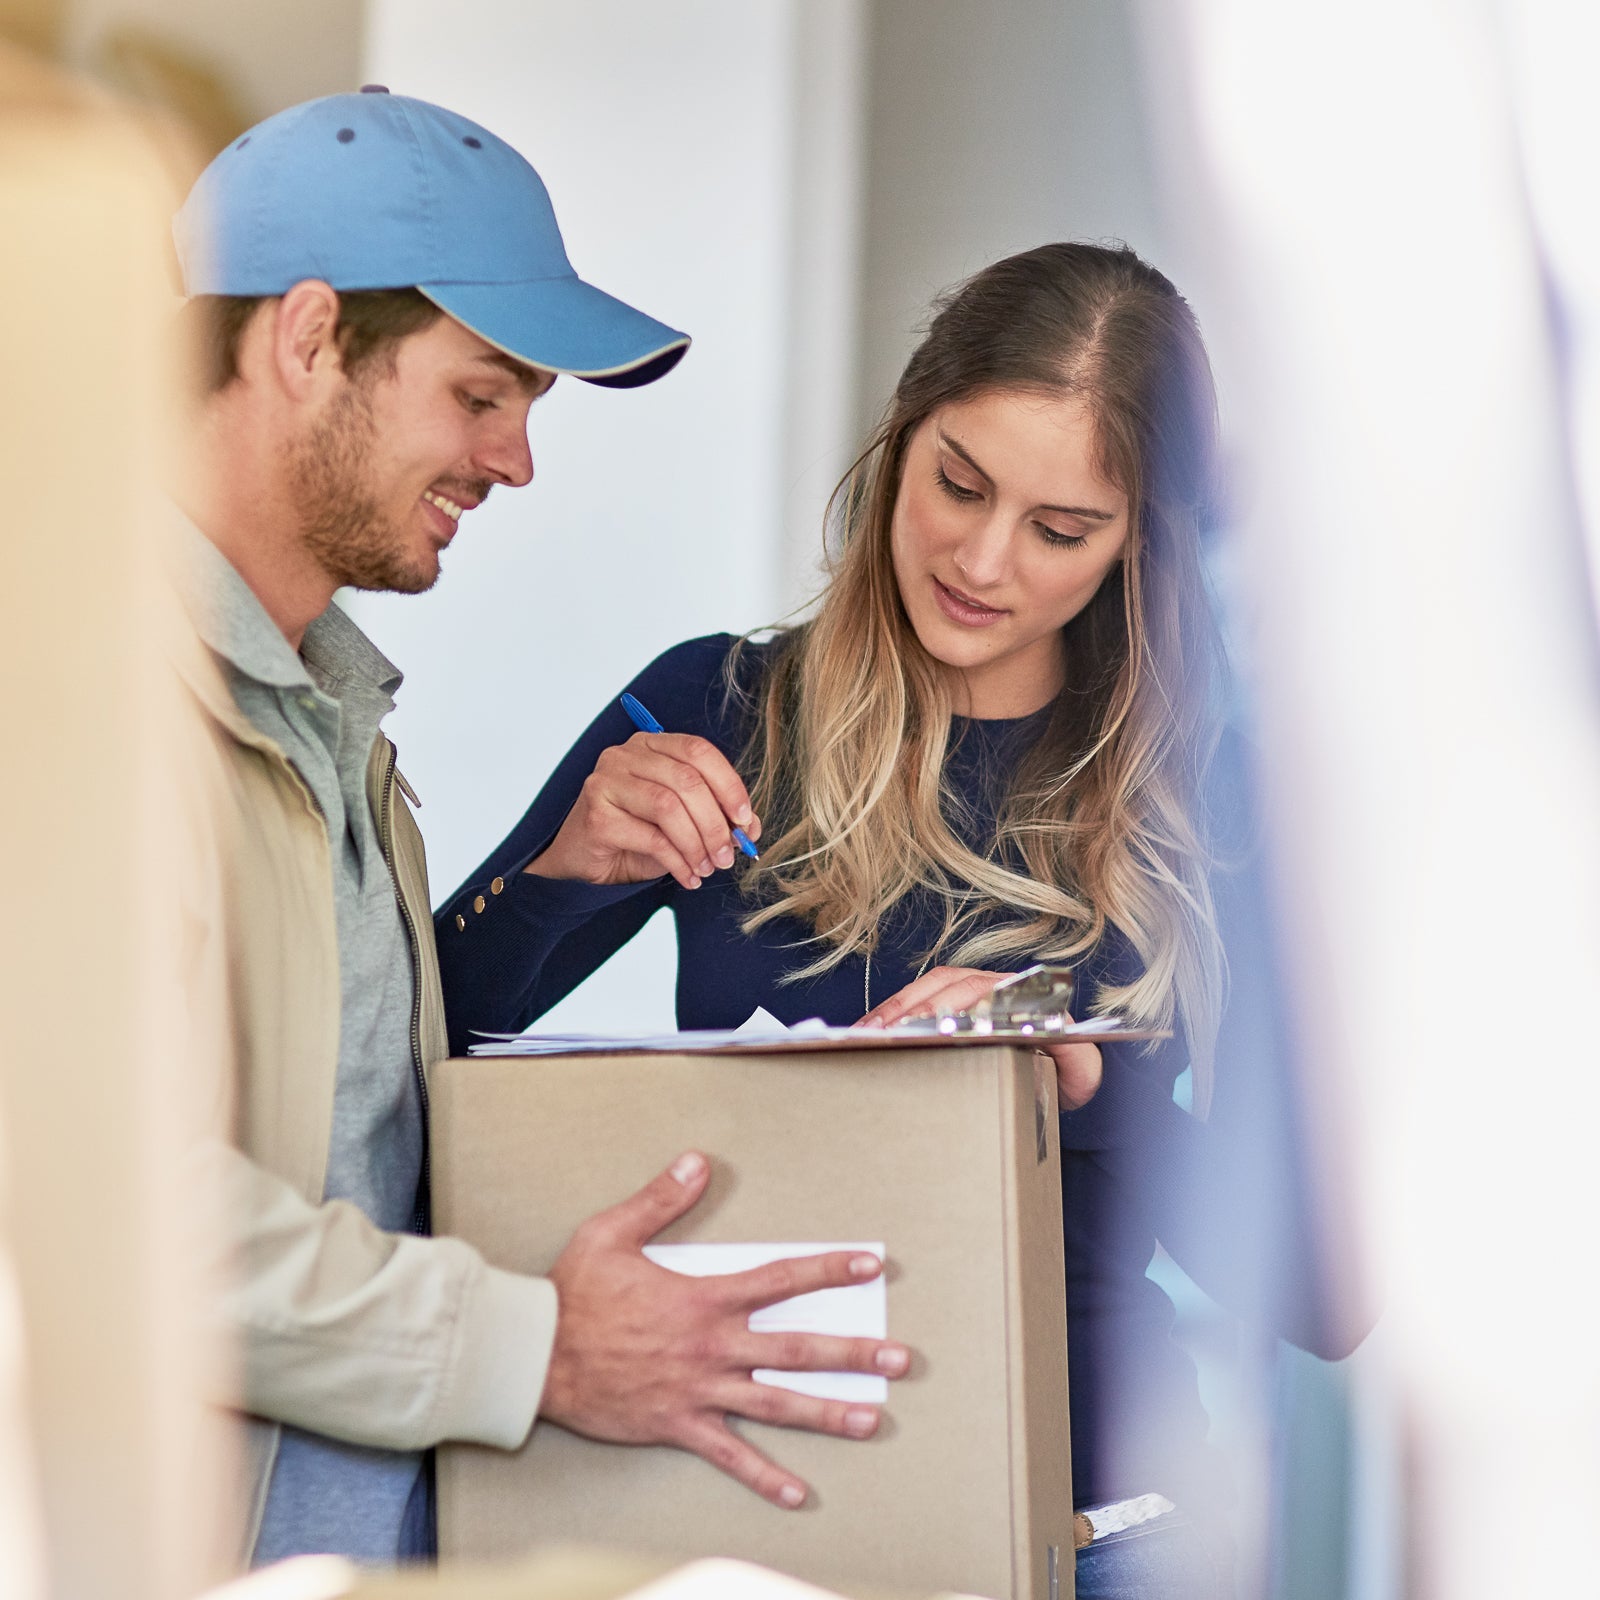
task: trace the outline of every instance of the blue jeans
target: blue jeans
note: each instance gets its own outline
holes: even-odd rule
[[[1075,1580],[1077,1600],[1234,1600],[1231,1551],[1217,1536],[1204,1532],[1179,1511],[1097,1541],[1076,1552]]]

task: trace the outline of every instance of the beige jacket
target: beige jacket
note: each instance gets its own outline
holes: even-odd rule
[[[255,1544],[281,1426],[286,1423],[365,1445],[414,1451],[453,1438],[513,1449],[525,1440],[537,1411],[554,1336],[557,1307],[553,1284],[494,1269],[462,1241],[383,1233],[347,1202],[322,1202],[333,1110],[340,1022],[339,968],[329,846],[321,812],[282,750],[244,719],[207,649],[181,624],[172,643],[180,677],[198,714],[188,795],[204,870],[184,891],[195,1027],[221,1001],[228,1026],[209,1029],[233,1064],[211,1084],[211,1124],[230,1136],[209,1142],[199,1159],[200,1179],[223,1206],[233,1233],[218,1299],[239,1354],[237,1392],[223,1398],[246,1417],[248,1481],[244,1554]],[[368,766],[368,795],[410,937],[416,979],[412,1042],[425,1071],[447,1053],[421,835],[404,801],[393,746],[380,735]]]

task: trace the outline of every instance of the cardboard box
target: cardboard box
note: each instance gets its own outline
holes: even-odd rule
[[[672,1449],[602,1445],[542,1422],[519,1453],[450,1445],[437,1462],[442,1556],[502,1559],[563,1538],[682,1558],[724,1554],[761,1562],[825,1586],[964,1591],[1001,1600],[1070,1598],[1073,1550],[1058,1132],[1053,1069],[1027,1048],[968,1044],[935,1049],[748,1055],[627,1055],[449,1060],[434,1072],[432,1141],[435,1224],[506,1268],[537,1274],[549,1268],[578,1221],[630,1194],[687,1148],[703,1149],[714,1163],[707,1196],[661,1240],[887,1242],[889,1333],[917,1352],[911,1375],[891,1385],[887,1416],[876,1439],[863,1443],[740,1422],[752,1442],[810,1482],[814,1496],[799,1513],[775,1509],[695,1457]]]

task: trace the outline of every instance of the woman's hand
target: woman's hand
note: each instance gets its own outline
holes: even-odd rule
[[[752,839],[759,837],[760,823],[751,810],[747,789],[730,763],[712,743],[694,735],[636,733],[623,744],[605,749],[550,846],[524,870],[537,876],[607,885],[646,881],[668,873],[686,889],[695,889],[714,869],[732,866],[735,850],[731,827],[741,826]]]
[[[866,1014],[856,1026],[885,1027],[910,1017],[931,1016],[940,1011],[963,1011],[990,994],[1000,980],[1012,974],[967,968],[935,967]],[[1088,1103],[1100,1086],[1103,1060],[1098,1046],[1091,1043],[1057,1043],[1039,1047],[1055,1062],[1061,1108],[1075,1111]]]

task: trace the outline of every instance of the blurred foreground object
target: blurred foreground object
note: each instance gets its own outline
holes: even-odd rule
[[[9,499],[10,556],[0,598],[0,667],[7,685],[0,834],[7,842],[6,901],[0,938],[0,1121],[8,1195],[4,1215],[29,1382],[22,1441],[0,1438],[0,1462],[25,1453],[34,1470],[39,1576],[0,1568],[28,1600],[155,1600],[192,1595],[220,1574],[204,1548],[218,1537],[225,1477],[199,1392],[217,1388],[218,1359],[201,1335],[194,1231],[211,1218],[179,1179],[196,1109],[184,1045],[191,1027],[177,987],[183,939],[171,886],[185,847],[172,797],[183,772],[151,605],[157,554],[152,530],[164,444],[166,327],[173,306],[163,256],[173,198],[160,156],[114,105],[0,46],[0,212],[11,221],[0,289],[0,453]],[[13,1499],[0,1507],[7,1546],[28,1547],[27,1506]],[[0,1427],[17,1420],[0,1398]]]
[[[1592,1509],[1600,1495],[1589,1256],[1596,1197],[1593,1001],[1600,964],[1600,663],[1577,480],[1593,486],[1595,276],[1573,240],[1595,235],[1592,174],[1552,160],[1551,130],[1594,128],[1593,95],[1576,63],[1592,60],[1600,27],[1592,6],[1441,7],[1424,0],[1372,0],[1316,13],[1264,0],[1192,0],[1146,11],[1170,171],[1197,277],[1229,315],[1221,334],[1244,380],[1229,404],[1258,491],[1242,531],[1241,567],[1252,585],[1262,667],[1261,719],[1297,1006],[1314,1068],[1311,1097],[1326,1156],[1353,1129],[1365,1239],[1385,1283],[1387,1363],[1367,1372],[1392,1416],[1401,1467],[1391,1484],[1371,1448],[1327,1501],[1353,1508],[1344,1528],[1299,1531],[1345,1544],[1347,1594],[1476,1597],[1592,1592]],[[1336,1592],[1305,1565],[1285,1593]],[[1508,74],[1508,37],[1527,71],[1520,87]]]
[[[164,108],[181,119],[193,134],[207,159],[245,131],[252,121],[220,64],[155,30],[127,23],[111,28],[99,42],[94,59],[106,82],[139,100]]]
[[[852,1588],[845,1596],[746,1562],[717,1558],[682,1565],[577,1546],[551,1548],[525,1560],[505,1566],[456,1566],[438,1571],[417,1570],[362,1574],[350,1563],[337,1557],[305,1557],[281,1563],[210,1592],[204,1600],[401,1600],[895,1600],[886,1590]],[[951,1592],[929,1600],[973,1600]]]

